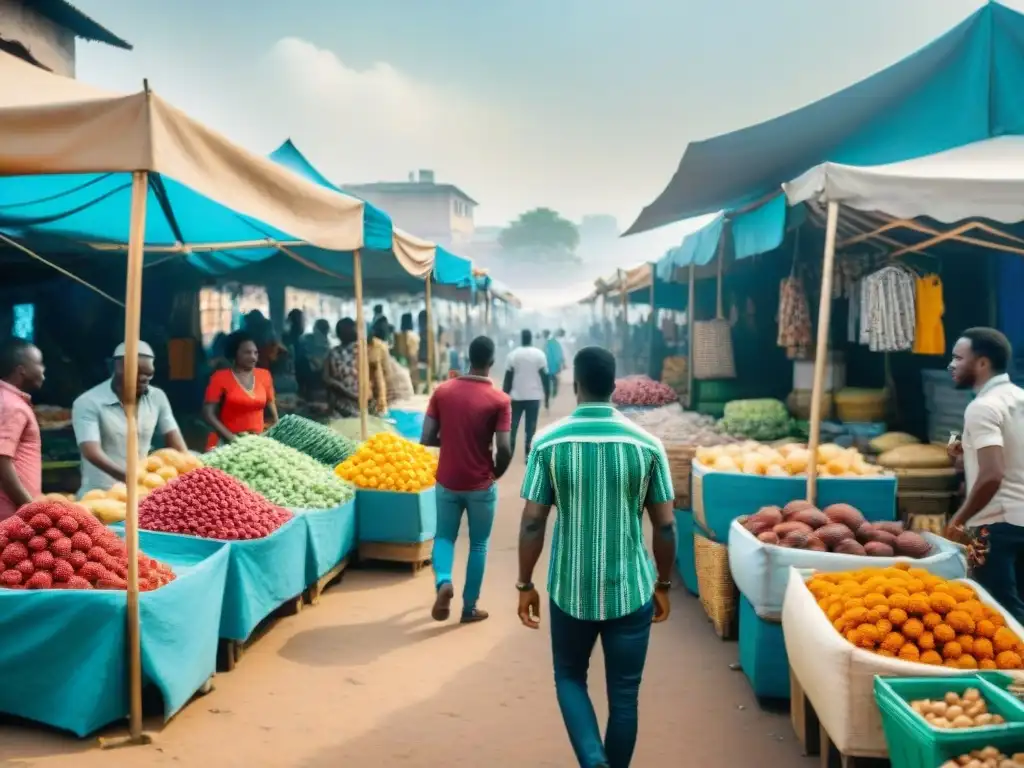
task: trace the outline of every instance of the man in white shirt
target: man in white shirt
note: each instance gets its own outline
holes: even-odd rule
[[[1024,622],[1024,605],[1018,573],[1024,578],[1024,390],[1012,383],[1007,372],[1012,356],[1011,344],[1001,332],[990,328],[973,328],[964,332],[954,347],[950,370],[958,389],[974,389],[976,396],[965,411],[964,430],[961,440],[950,447],[954,456],[962,452],[967,492],[965,501],[949,523],[946,536],[952,539],[968,538],[977,546],[981,556],[975,564],[973,576],[1006,609],[1019,621]]]
[[[545,408],[549,408],[549,377],[547,367],[547,358],[544,352],[532,346],[532,332],[524,329],[521,334],[521,346],[512,351],[507,359],[503,390],[511,397],[511,448],[514,456],[515,443],[520,421],[525,415],[525,450],[524,457],[528,459],[537,425],[541,400],[543,399]]]

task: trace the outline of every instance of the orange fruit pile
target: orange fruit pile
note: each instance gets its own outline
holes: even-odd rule
[[[363,489],[403,492],[419,492],[434,485],[437,465],[436,457],[423,446],[390,433],[379,433],[368,440],[350,457],[335,468],[335,475]]]
[[[837,631],[854,645],[882,656],[966,670],[1015,670],[1024,668],[1024,644],[1014,631],[1008,628],[1001,612],[996,608],[983,604],[974,590],[965,583],[945,580],[903,562],[892,567],[863,569],[847,572],[815,574],[806,585]]]

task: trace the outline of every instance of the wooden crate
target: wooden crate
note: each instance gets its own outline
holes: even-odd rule
[[[343,560],[308,587],[304,594],[305,601],[308,605],[313,606],[318,604],[320,597],[325,590],[341,579],[350,562],[350,558],[347,555]]]
[[[261,622],[247,639],[243,641],[221,638],[219,642],[217,665],[219,671],[228,672],[233,671],[247,651],[254,644],[268,632],[272,625],[282,618],[297,615],[304,608],[304,595],[300,594],[284,603]]]
[[[411,566],[412,572],[416,574],[431,561],[433,545],[433,538],[426,541],[411,543],[363,542],[359,546],[359,560],[389,562],[407,564]]]

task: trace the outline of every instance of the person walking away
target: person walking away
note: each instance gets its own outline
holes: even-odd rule
[[[204,420],[211,428],[205,450],[211,450],[220,444],[233,442],[240,434],[258,434],[277,423],[278,419],[273,381],[269,370],[256,367],[259,352],[253,338],[239,330],[229,336],[225,349],[226,355],[232,364],[231,368],[217,371],[210,377],[205,397],[202,413]]]
[[[21,506],[30,502],[42,493],[42,453],[41,432],[31,404],[31,393],[41,388],[45,378],[45,368],[41,351],[31,343],[19,338],[11,338],[0,347],[0,521],[14,515]]]
[[[327,354],[323,369],[323,379],[327,392],[329,411],[343,418],[359,417],[359,377],[356,352],[357,328],[355,321],[350,318],[342,318],[336,325],[336,334],[340,343]]]
[[[549,408],[549,378],[547,368],[547,359],[544,353],[532,346],[532,333],[529,329],[521,331],[521,345],[512,351],[508,357],[503,389],[511,397],[511,447],[513,452],[520,422],[525,415],[525,450],[524,457],[528,458],[536,430],[541,401]]]
[[[326,319],[320,318],[314,324],[313,331],[303,336],[299,343],[306,362],[305,379],[299,378],[300,389],[306,401],[318,411],[324,411],[327,407],[327,395],[323,380],[323,371],[327,356],[332,348],[329,337],[330,331],[330,324]]]
[[[533,572],[543,550],[546,524],[552,506],[558,506],[558,517],[551,548],[548,581],[549,606],[556,695],[578,764],[583,768],[626,768],[632,760],[638,728],[638,693],[645,664],[651,625],[668,619],[670,580],[676,548],[672,482],[663,443],[621,415],[609,402],[615,386],[615,357],[603,347],[582,348],[574,358],[574,388],[579,405],[571,416],[553,425],[538,436],[528,463],[521,494],[525,501],[519,543],[518,616],[525,627],[536,630],[540,624],[540,596],[533,583]],[[587,690],[587,674],[593,647],[600,638],[604,655],[609,713],[604,740]],[[646,552],[642,519],[645,508],[653,524],[654,568]]]
[[[556,398],[558,394],[559,376],[564,367],[564,350],[559,340],[551,334],[550,330],[545,330],[542,335],[545,340],[546,368],[548,373],[550,398]]]
[[[127,418],[123,408],[125,343],[120,343],[113,352],[113,376],[77,397],[72,406],[72,425],[81,456],[81,484],[79,496],[93,489],[109,490],[116,482],[126,482],[127,450]],[[136,387],[139,459],[144,459],[150,453],[154,435],[159,434],[168,448],[182,452],[188,451],[166,394],[150,384],[155,373],[155,357],[151,345],[141,340],[138,345],[138,371]]]
[[[946,532],[948,539],[967,541],[974,565],[973,576],[992,596],[1020,622],[1024,622],[1024,600],[1022,594],[1024,571],[1024,390],[1012,383],[1007,372],[1012,356],[1012,346],[1002,333],[992,328],[975,328],[965,331],[954,345],[950,370],[958,389],[972,389],[977,396],[965,409],[963,436],[951,445],[952,455],[962,454],[966,480],[967,497],[951,520]]]
[[[467,517],[470,544],[463,598],[461,623],[479,622],[487,618],[489,614],[477,606],[486,564],[488,545],[497,504],[497,481],[507,470],[512,458],[510,438],[511,404],[508,396],[494,386],[489,376],[494,363],[495,346],[491,339],[481,336],[472,341],[469,349],[470,372],[439,385],[431,397],[425,417],[421,443],[440,448],[437,476],[436,499],[438,520],[433,555],[436,596],[431,616],[437,621],[447,621],[454,592],[452,576],[455,544],[463,514]]]

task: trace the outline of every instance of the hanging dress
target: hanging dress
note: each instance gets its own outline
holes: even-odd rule
[[[947,352],[943,321],[944,310],[943,287],[941,280],[937,275],[929,274],[916,280],[916,325],[913,350],[914,354],[931,355],[943,355]]]

